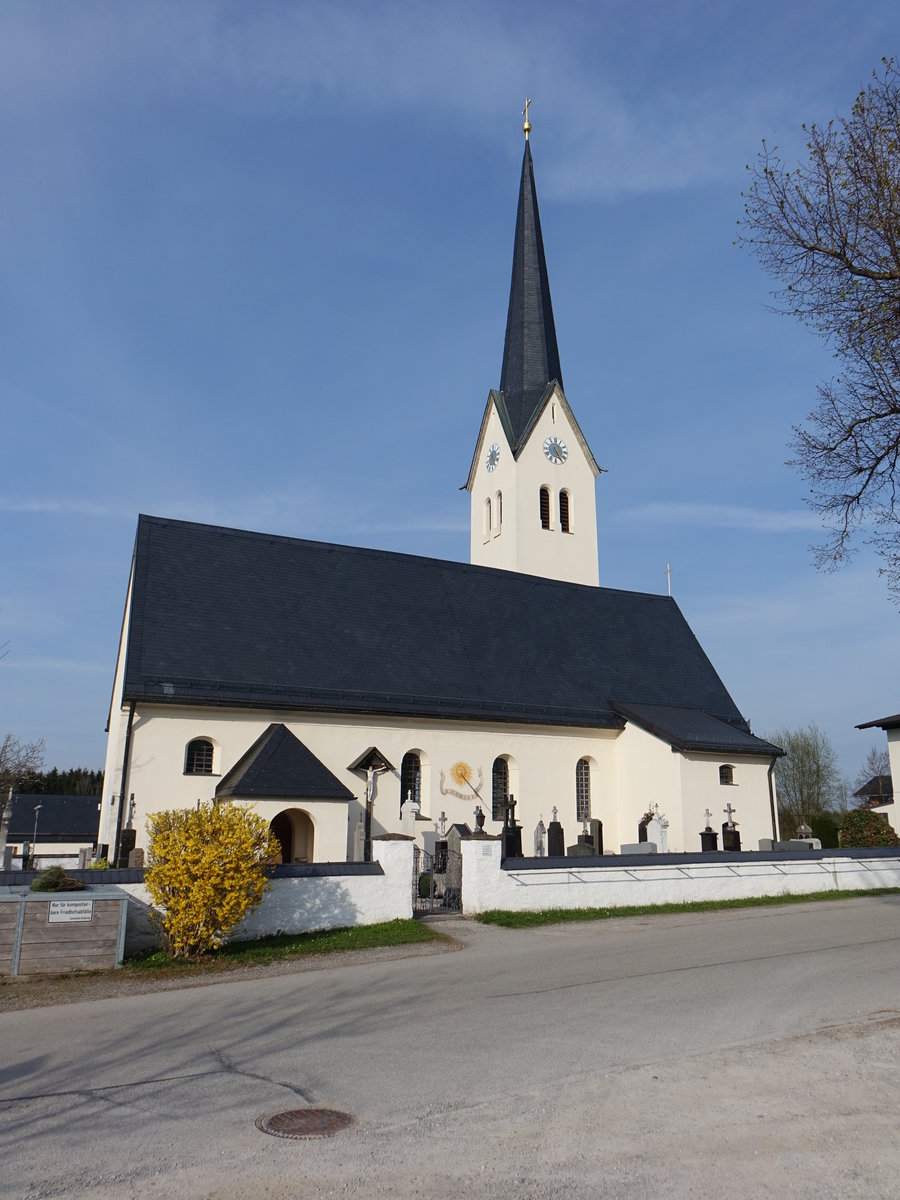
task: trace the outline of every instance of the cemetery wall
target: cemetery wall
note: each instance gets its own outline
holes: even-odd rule
[[[413,842],[406,840],[376,840],[373,844],[373,864],[338,863],[288,867],[272,879],[261,903],[235,932],[234,939],[251,938],[371,924],[412,917]],[[140,907],[150,908],[150,898],[142,881],[119,885]],[[130,929],[126,944],[126,956],[138,952],[145,944],[136,940],[145,933],[135,924],[133,937]]]
[[[462,841],[462,901],[464,914],[471,915],[491,909],[534,911],[557,908],[601,908],[743,898],[900,886],[900,854],[896,852],[808,852],[793,859],[780,854],[702,855],[618,856],[601,865],[584,865],[584,860],[509,860],[501,867],[499,842],[472,838]]]

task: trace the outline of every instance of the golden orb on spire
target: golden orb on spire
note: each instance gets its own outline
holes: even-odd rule
[[[530,98],[526,97],[525,102],[525,106],[521,113],[525,119],[522,127],[525,137],[526,142],[528,141],[530,132],[532,127],[528,115],[528,109],[532,101]]]

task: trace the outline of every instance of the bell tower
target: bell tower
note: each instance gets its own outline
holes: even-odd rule
[[[564,393],[540,221],[529,136],[531,130],[526,99],[523,129],[525,141],[516,223],[509,305],[499,390],[490,390],[466,486],[471,499],[471,563],[597,586],[599,579],[594,481],[600,471]]]

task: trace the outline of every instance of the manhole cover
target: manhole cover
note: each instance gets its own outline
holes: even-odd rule
[[[279,1137],[293,1139],[313,1137],[327,1137],[349,1126],[354,1121],[350,1114],[335,1110],[319,1108],[307,1108],[283,1111],[259,1117],[254,1123],[260,1131]]]

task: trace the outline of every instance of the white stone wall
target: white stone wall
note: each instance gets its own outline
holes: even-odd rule
[[[564,868],[541,870],[500,870],[500,842],[473,839],[462,842],[463,872],[463,910],[466,916],[489,910],[534,911],[558,908],[601,908],[797,894],[900,886],[900,855],[867,859],[831,858],[801,858],[785,861],[726,861],[717,855],[712,861],[685,865],[653,864],[630,866],[579,867],[577,858]]]
[[[260,904],[234,933],[235,940],[336,928],[359,926],[412,917],[413,842],[408,841],[374,841],[372,858],[381,865],[384,874],[359,876],[349,875],[280,878],[272,879]],[[122,884],[117,887],[136,900],[142,906],[151,907],[150,897],[143,884]]]

